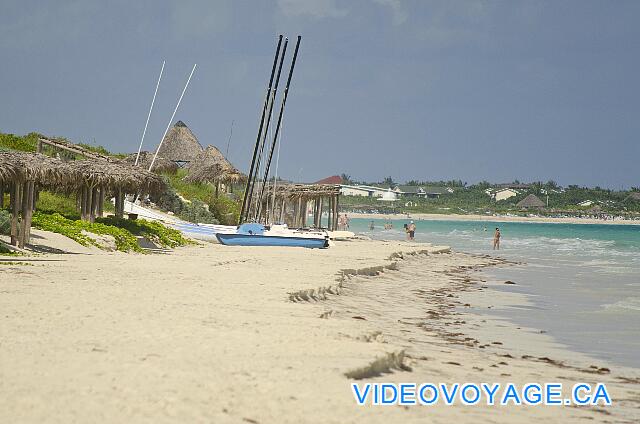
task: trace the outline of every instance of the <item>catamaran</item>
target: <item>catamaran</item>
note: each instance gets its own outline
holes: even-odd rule
[[[278,224],[266,225],[269,214],[265,214],[265,224],[250,221],[260,221],[263,201],[274,151],[282,123],[283,114],[302,37],[298,36],[285,88],[283,92],[275,132],[267,151],[265,151],[272,114],[288,42],[286,37],[282,46],[283,37],[280,35],[277,46],[259,126],[258,133],[244,195],[238,229],[234,232],[217,232],[216,237],[220,244],[238,246],[283,246],[317,248],[325,248],[329,246],[329,237],[327,232],[323,230],[291,229],[284,224]],[[264,177],[260,183],[257,179],[263,157],[266,161],[264,167]],[[252,205],[254,214],[252,216]]]

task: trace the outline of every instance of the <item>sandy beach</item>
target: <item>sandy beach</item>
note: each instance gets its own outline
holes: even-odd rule
[[[347,212],[348,216],[352,218],[375,219],[396,219],[400,220],[405,219],[428,220],[447,221],[480,221],[503,222],[529,222],[552,223],[575,224],[594,224],[617,225],[636,225],[640,226],[640,220],[626,220],[620,219],[608,220],[588,218],[573,218],[565,217],[559,218],[532,216],[501,216],[470,214],[465,215],[457,214],[424,214],[420,213],[410,214],[408,219],[407,214],[378,214]]]
[[[563,349],[536,329],[517,328],[505,321],[472,313],[473,308],[520,300],[490,290],[479,270],[489,266],[508,266],[501,258],[452,252],[447,248],[414,243],[355,240],[340,242],[325,251],[290,248],[238,248],[206,244],[146,255],[109,253],[83,247],[51,233],[34,231],[38,244],[53,245],[67,253],[36,255],[0,265],[0,308],[4,316],[0,324],[0,417],[3,422],[174,422],[323,423],[368,422],[536,422],[636,422],[640,419],[639,370],[615,367]],[[356,406],[350,386],[351,381],[424,383],[429,382],[544,382],[548,381],[606,383],[614,403],[608,407],[494,407],[484,406],[388,407]]]

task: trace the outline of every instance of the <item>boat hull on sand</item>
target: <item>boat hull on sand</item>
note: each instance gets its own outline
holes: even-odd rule
[[[217,233],[216,237],[221,244],[233,246],[286,246],[293,247],[316,248],[324,248],[328,247],[328,240],[322,238],[281,236],[271,235],[245,234],[229,234]]]

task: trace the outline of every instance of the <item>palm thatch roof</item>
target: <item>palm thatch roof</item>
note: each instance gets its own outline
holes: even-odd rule
[[[135,193],[156,194],[166,189],[166,184],[160,176],[136,167],[120,163],[109,162],[100,160],[90,160],[64,161],[37,153],[17,152],[0,152],[0,174],[4,182],[16,182],[33,181],[40,187],[54,191],[72,192],[77,191],[84,186],[94,187],[102,186],[110,190],[122,190],[129,193]]]
[[[529,208],[541,208],[545,207],[545,203],[543,201],[533,194],[529,194],[529,195],[524,198],[524,199],[517,203],[516,207]]]
[[[332,196],[340,194],[340,185],[332,184],[298,184],[279,181],[276,185],[275,191],[277,197],[283,197],[291,199],[299,197],[308,198],[312,198]],[[273,196],[273,184],[269,184],[265,189],[265,193],[269,196]],[[258,185],[258,190],[261,188]]]
[[[168,159],[158,156],[155,161],[153,169],[154,172],[165,172],[174,173],[178,170],[178,165],[174,162]],[[148,169],[153,159],[155,152],[141,151],[140,156],[138,160],[138,166],[144,169]],[[122,160],[121,162],[125,163],[129,165],[134,165],[137,157],[137,153],[132,153]]]
[[[640,201],[640,192],[631,192],[623,201],[625,202],[632,201]]]
[[[183,121],[177,121],[175,125],[171,128],[165,137],[159,151],[158,156],[177,163],[188,163],[194,161],[199,154],[203,151],[203,148],[194,134]]]
[[[215,146],[210,145],[196,157],[189,167],[189,174],[183,179],[188,182],[197,182],[201,183],[206,182],[210,183],[227,182],[236,182],[246,180],[246,176],[236,169]]]

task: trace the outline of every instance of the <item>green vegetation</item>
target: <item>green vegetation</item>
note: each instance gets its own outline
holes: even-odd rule
[[[341,196],[340,205],[343,210],[377,211],[381,213],[427,213],[450,214],[505,214],[524,215],[534,212],[540,215],[568,215],[572,216],[602,214],[637,216],[640,212],[640,201],[629,199],[630,191],[616,191],[598,187],[590,188],[573,185],[563,188],[553,181],[528,184],[526,188],[518,188],[519,195],[500,201],[495,201],[484,191],[496,187],[490,183],[485,181],[470,186],[460,181],[417,182],[411,180],[406,185],[449,187],[453,188],[453,193],[443,193],[437,198],[431,198],[403,196],[394,202],[386,202],[372,198],[356,196]],[[535,194],[546,204],[548,195],[548,206],[540,210],[527,211],[515,205],[530,194]],[[582,207],[577,204],[589,199],[593,204]]]
[[[24,136],[17,136],[13,134],[8,134],[0,133],[0,150],[4,149],[21,151],[32,152],[36,151],[36,146],[38,139],[40,135],[36,133],[30,133]]]
[[[186,169],[180,169],[174,174],[163,174],[168,182],[170,189],[157,199],[152,199],[160,208],[172,212],[181,219],[196,223],[202,223],[234,225],[238,222],[241,205],[239,200],[230,197],[223,193],[219,193],[219,197],[215,197],[215,188],[210,184],[188,183],[182,179],[188,174]],[[189,201],[184,203],[179,196]]]
[[[101,235],[108,235],[114,238],[117,250],[125,252],[143,252],[137,242],[136,236],[143,236],[163,247],[173,247],[185,245],[189,243],[177,230],[169,229],[158,223],[141,220],[130,220],[110,218],[100,218],[94,223],[70,219],[65,217],[58,213],[49,214],[41,212],[35,212],[33,218],[33,226],[36,228],[61,234],[85,246],[91,245],[102,248],[98,242],[85,233],[91,233]]]

